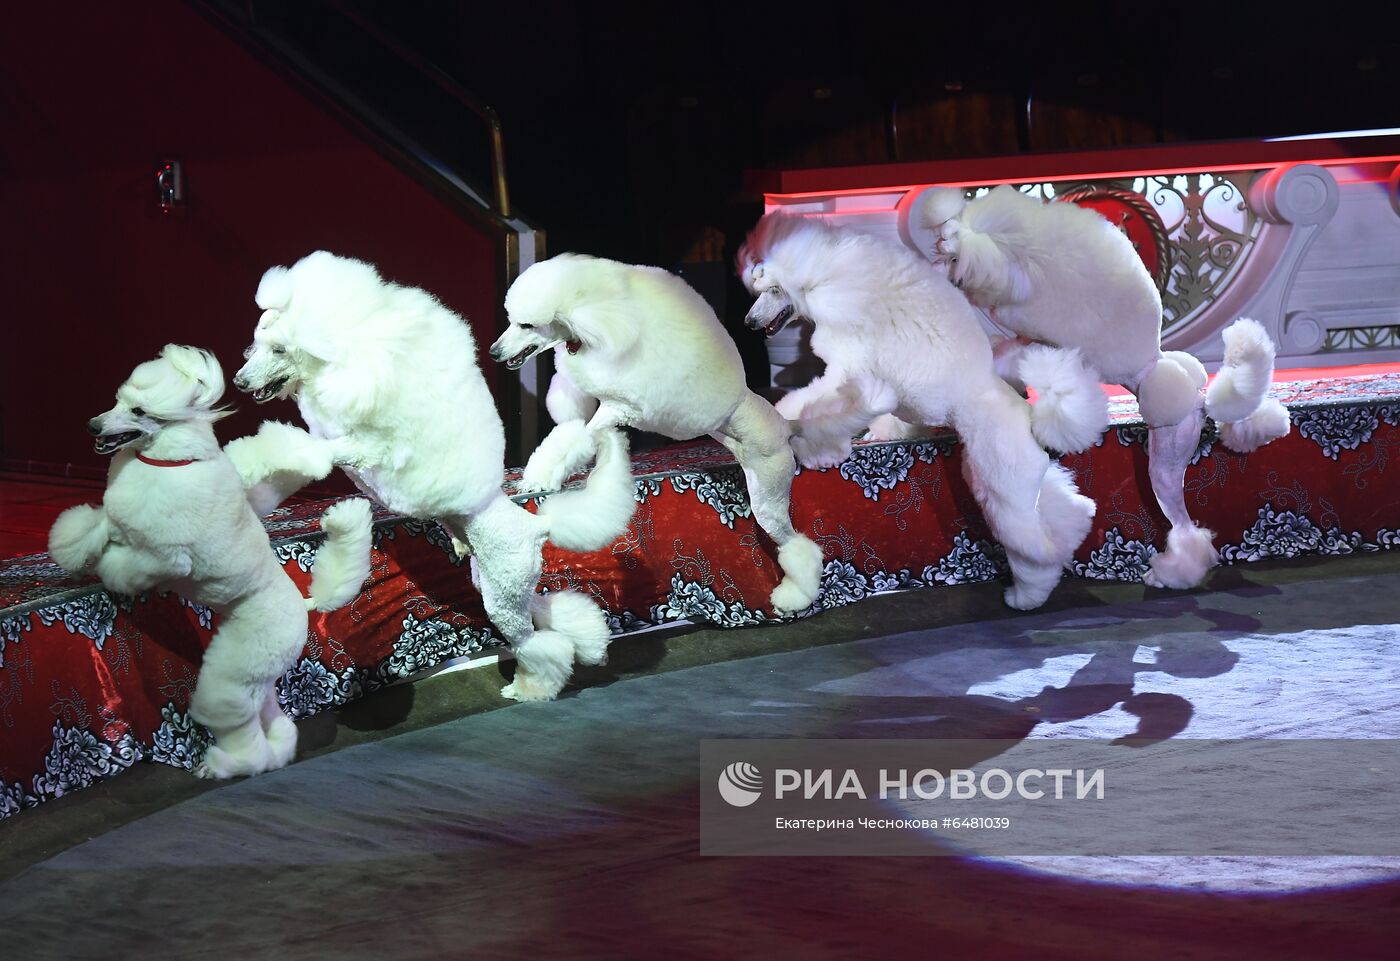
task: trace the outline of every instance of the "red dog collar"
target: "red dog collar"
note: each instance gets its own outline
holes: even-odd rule
[[[136,454],[137,459],[146,464],[157,467],[177,467],[186,466],[196,462],[195,460],[162,460],[150,458],[140,453]]]

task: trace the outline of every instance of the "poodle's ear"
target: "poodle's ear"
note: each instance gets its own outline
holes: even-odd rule
[[[626,352],[638,339],[639,331],[635,321],[623,302],[606,301],[599,303],[577,305],[568,316],[556,315],[557,319],[572,333],[573,337],[590,347],[617,353]]]
[[[350,348],[343,338],[336,338],[328,329],[309,322],[304,322],[295,328],[291,346],[312,357],[328,364],[334,364],[343,361],[350,352]]]
[[[758,294],[758,281],[763,277],[763,268],[762,261],[751,245],[751,241],[747,239],[741,245],[736,256],[736,271],[741,281],[750,294]]]
[[[293,286],[287,267],[275,266],[266,271],[260,281],[255,297],[255,301],[258,307],[264,310],[274,309],[281,310],[287,307],[292,298]]]
[[[942,187],[933,187],[926,190],[919,200],[919,210],[924,225],[928,227],[937,227],[959,216],[965,208],[967,199],[962,189]]]
[[[167,361],[182,375],[197,385],[190,406],[198,408],[212,408],[222,395],[225,387],[221,366],[211,352],[202,348],[173,344],[167,344],[160,356]]]
[[[369,347],[344,351],[336,363],[320,373],[316,380],[316,391],[320,403],[330,409],[342,411],[350,418],[358,419],[368,416],[394,388],[394,360],[388,350]]]

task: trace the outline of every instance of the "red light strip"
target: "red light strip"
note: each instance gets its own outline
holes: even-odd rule
[[[1091,173],[1057,174],[1046,176],[1028,176],[1020,178],[949,180],[933,183],[810,191],[787,193],[764,192],[765,203],[774,203],[775,199],[797,200],[883,193],[906,192],[928,186],[970,187],[991,186],[1007,183],[1049,183],[1069,181],[1114,179],[1136,177],[1166,176],[1274,168],[1294,163],[1308,163],[1320,166],[1360,166],[1368,164],[1400,163],[1400,154],[1320,160],[1316,159],[1228,164],[1217,164],[1166,168],[1095,171]],[[868,211],[837,211],[842,214]],[[869,212],[877,212],[885,208],[872,208]]]

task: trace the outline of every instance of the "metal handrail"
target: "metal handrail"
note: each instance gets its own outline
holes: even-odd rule
[[[494,198],[494,212],[504,219],[512,217],[506,174],[502,126],[498,115],[494,109],[480,102],[438,66],[385,31],[351,6],[339,0],[323,0],[325,5],[356,25],[364,33],[394,54],[483,121],[487,126],[491,157],[491,175]],[[256,29],[258,20],[256,0],[242,0],[241,6],[247,25]]]
[[[400,60],[408,64],[484,122],[487,126],[491,153],[491,172],[496,212],[507,218],[512,215],[506,177],[502,124],[495,109],[478,101],[440,67],[400,41],[366,18],[351,5],[337,0],[325,0],[326,5],[353,23],[369,36],[396,55]]]

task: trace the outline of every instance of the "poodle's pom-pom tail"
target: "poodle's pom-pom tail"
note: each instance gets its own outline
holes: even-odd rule
[[[1145,423],[1152,428],[1173,426],[1183,421],[1200,404],[1200,391],[1194,368],[1190,369],[1169,355],[1162,355],[1137,387],[1140,412]]]
[[[1085,450],[1099,440],[1108,425],[1108,409],[1107,398],[1094,372],[1087,367],[1076,349],[1064,350],[1041,345],[1025,348],[1018,366],[1018,376],[1022,382],[1036,391],[1037,399],[1032,407],[1031,428],[1036,440],[1043,446],[1060,453],[1075,453]]]
[[[583,487],[553,495],[540,504],[539,515],[546,522],[550,540],[562,549],[581,552],[597,550],[607,545],[626,530],[636,506],[634,482],[626,437],[621,431],[609,430],[598,433],[597,442],[597,459],[594,467]]]
[[[369,501],[363,498],[352,498],[333,504],[321,518],[321,526],[327,537],[317,553],[310,586],[309,609],[324,612],[336,610],[354,599],[370,573],[370,551],[372,539],[372,515]]]
[[[574,649],[572,641],[561,632],[553,630],[537,630],[515,649],[516,671],[514,681],[502,689],[502,697],[519,701],[545,701],[555,699],[572,675]]]
[[[1207,391],[1206,400],[1207,411],[1219,424],[1232,423],[1247,419],[1259,408],[1272,381],[1275,347],[1266,330],[1258,322],[1242,317],[1223,331],[1224,356],[1221,368]]]
[[[105,512],[91,505],[78,505],[63,511],[56,520],[50,531],[47,550],[55,563],[71,574],[84,573],[96,563],[108,541],[109,533]]]
[[[1149,569],[1144,575],[1144,582],[1150,586],[1173,589],[1188,589],[1200,585],[1211,568],[1219,564],[1219,555],[1213,544],[1213,531],[1197,526],[1174,526],[1168,533],[1166,550],[1152,556]]]
[[[781,615],[805,610],[815,601],[819,593],[823,562],[823,551],[815,542],[802,535],[797,535],[781,546],[778,552],[778,562],[784,576],[769,598],[775,612]]]
[[[1266,397],[1257,409],[1248,417],[1243,420],[1219,425],[1222,442],[1230,449],[1239,453],[1250,453],[1288,434],[1291,424],[1290,416],[1286,407],[1275,398]]]
[[[1188,375],[1198,391],[1206,386],[1208,379],[1208,375],[1204,366],[1195,356],[1185,351],[1172,350],[1163,352],[1164,357],[1177,363]]]
[[[929,227],[937,227],[961,214],[966,206],[967,200],[964,191],[956,188],[935,187],[927,190],[919,200],[919,212],[924,224]]]
[[[573,657],[579,664],[592,665],[605,663],[611,633],[604,614],[592,600],[577,591],[565,590],[537,596],[531,608],[532,619],[537,629],[554,631],[568,637],[573,647]]]
[[[284,310],[291,301],[293,286],[288,267],[276,266],[267,270],[261,279],[255,295],[255,302],[261,310]]]

